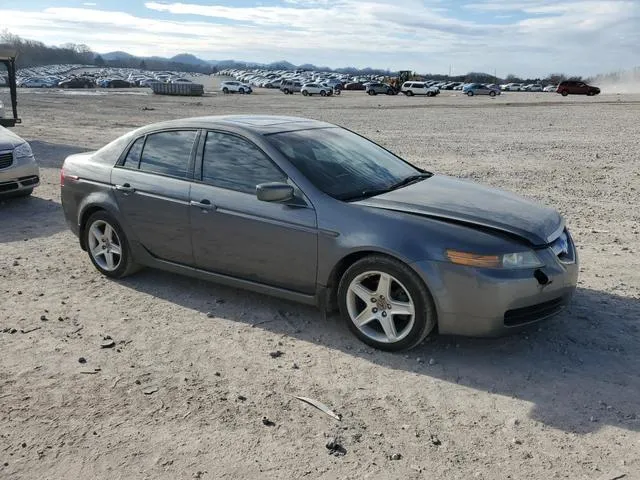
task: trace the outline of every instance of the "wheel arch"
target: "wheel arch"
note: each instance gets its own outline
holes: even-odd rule
[[[107,196],[100,195],[96,197],[88,197],[80,206],[78,216],[78,227],[79,225],[78,235],[81,248],[86,251],[85,234],[86,225],[89,218],[95,213],[99,211],[104,211],[115,217],[118,221],[128,237],[130,238],[130,229],[125,225],[120,217],[117,205]]]
[[[331,312],[337,310],[338,306],[337,298],[338,286],[345,272],[356,262],[364,258],[372,256],[385,257],[402,263],[415,272],[420,280],[424,283],[425,288],[429,291],[432,296],[429,286],[422,276],[418,273],[412,265],[412,262],[400,257],[385,251],[371,248],[351,252],[342,257],[333,267],[326,281],[325,292],[325,300],[322,306],[325,310]]]

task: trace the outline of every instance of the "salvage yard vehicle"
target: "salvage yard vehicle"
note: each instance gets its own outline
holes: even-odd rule
[[[432,96],[437,96],[440,92],[439,88],[435,87],[429,86],[423,82],[417,82],[405,82],[401,88],[401,92],[408,96],[421,95]]]
[[[249,85],[236,81],[225,81],[221,83],[220,89],[224,94],[235,93],[244,94],[248,94],[252,93],[252,89]]]
[[[333,88],[329,86],[315,83],[310,83],[302,85],[301,90],[302,95],[305,96],[319,95],[323,96],[332,95],[333,93]]]
[[[560,83],[555,91],[563,96],[571,94],[585,95],[590,96],[598,95],[602,91],[597,87],[591,86],[581,81],[576,81],[568,80]]]
[[[366,85],[366,93],[370,95],[377,95],[378,93],[382,94],[393,95],[395,92],[391,86],[383,83],[376,82],[372,82]]]
[[[296,92],[301,92],[302,86],[301,82],[296,80],[285,80],[281,82],[280,89],[284,94],[293,94]]]
[[[26,196],[30,195],[35,187],[39,185],[39,169],[28,142],[4,127],[0,126],[0,197],[8,195],[15,196]]]
[[[59,82],[58,86],[63,89],[76,88],[96,88],[96,83],[92,78],[86,77],[73,77],[66,80]]]
[[[61,197],[65,218],[97,270],[108,277],[121,278],[145,265],[318,306],[324,310],[338,310],[352,332],[365,343],[384,350],[403,350],[416,346],[437,327],[440,333],[482,336],[508,333],[556,314],[569,302],[576,288],[579,267],[576,248],[559,212],[504,191],[420,169],[358,134],[328,123],[293,117],[263,116],[221,116],[175,120],[146,126],[126,134],[97,151],[67,157],[61,171]]]
[[[499,88],[492,88],[484,84],[476,83],[472,83],[464,86],[462,92],[469,96],[480,95],[488,95],[494,97],[497,95],[500,95],[501,92]]]

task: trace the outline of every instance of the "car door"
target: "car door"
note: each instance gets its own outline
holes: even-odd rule
[[[137,139],[131,146],[126,155],[112,171],[111,180],[119,207],[124,219],[142,246],[156,258],[193,266],[193,256],[190,233],[189,218],[189,198],[196,142],[199,131],[195,130],[173,130],[151,133]]]
[[[198,267],[209,271],[309,294],[315,293],[317,264],[317,226],[315,210],[301,192],[297,192],[295,204],[272,203],[258,200],[255,185],[268,182],[291,182],[260,148],[245,138],[227,132],[209,131],[202,134],[195,179],[191,189],[191,206],[190,213],[194,258]]]

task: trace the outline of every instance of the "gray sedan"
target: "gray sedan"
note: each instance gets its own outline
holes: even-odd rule
[[[480,336],[502,334],[554,315],[568,303],[576,287],[578,272],[576,251],[562,217],[554,210],[531,202],[513,194],[420,169],[361,136],[332,124],[299,118],[263,116],[232,116],[185,119],[151,125],[131,132],[95,152],[68,156],[61,171],[61,194],[66,220],[96,268],[109,277],[120,278],[145,265],[311,304],[327,310],[338,309],[346,324],[361,340],[379,349],[398,350],[414,347],[437,327],[440,333]]]

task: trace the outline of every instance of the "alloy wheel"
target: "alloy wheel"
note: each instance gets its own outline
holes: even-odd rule
[[[367,271],[355,277],[349,285],[347,292],[346,305],[350,319],[353,323],[364,335],[372,340],[383,343],[395,343],[404,339],[412,330],[415,320],[415,309],[414,302],[407,288],[397,279],[388,273],[377,271]]]
[[[103,270],[111,272],[116,270],[119,267],[122,260],[122,245],[117,233],[110,224],[103,220],[97,220],[90,225],[88,236],[88,248],[91,255],[94,260]]]

